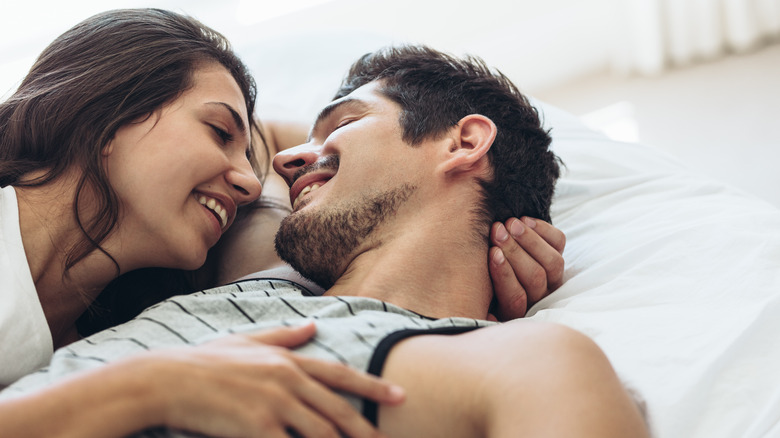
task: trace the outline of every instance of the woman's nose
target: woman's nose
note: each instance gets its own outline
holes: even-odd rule
[[[236,166],[226,174],[226,179],[228,183],[233,189],[233,196],[239,206],[247,204],[259,198],[262,192],[262,186],[251,164],[247,159],[243,159],[241,164]]]
[[[296,172],[302,168],[316,162],[320,156],[322,147],[318,145],[313,145],[306,143],[280,152],[273,158],[273,166],[275,171],[284,178],[289,186],[293,183]]]

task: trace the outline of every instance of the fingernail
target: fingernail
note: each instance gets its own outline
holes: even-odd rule
[[[513,237],[518,237],[524,233],[525,229],[525,228],[523,224],[520,220],[513,220],[509,226],[509,230]]]
[[[523,222],[531,228],[535,228],[536,224],[536,221],[533,219],[529,217],[524,217],[523,220]]]
[[[395,385],[391,385],[389,389],[389,398],[394,401],[399,401],[404,399],[405,395],[405,391],[402,387]]]
[[[500,265],[504,263],[505,261],[505,257],[503,253],[504,252],[497,248],[496,249],[493,253],[493,258],[492,256],[493,261],[496,265]]]
[[[503,224],[499,224],[496,229],[496,237],[497,241],[501,242],[505,242],[508,239],[509,235],[507,232],[507,230]]]

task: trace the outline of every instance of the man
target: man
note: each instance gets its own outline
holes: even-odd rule
[[[522,431],[530,436],[648,436],[640,413],[599,349],[584,336],[560,326],[520,321],[499,325],[488,321],[493,291],[488,268],[484,263],[492,221],[529,215],[549,220],[549,207],[558,170],[557,158],[549,151],[550,138],[541,128],[536,111],[507,79],[473,59],[459,60],[423,47],[405,47],[368,54],[354,65],[335,100],[319,113],[306,144],[276,156],[273,167],[289,182],[293,213],[283,221],[277,234],[277,251],[297,270],[327,290],[323,297],[310,297],[304,288],[282,281],[253,280],[166,301],[111,332],[100,333],[57,354],[51,370],[21,382],[16,389],[23,391],[71,371],[156,347],[202,342],[214,336],[316,320],[317,336],[296,351],[340,362],[380,375],[405,387],[408,399],[402,405],[381,407],[351,399],[388,436],[515,436]]]

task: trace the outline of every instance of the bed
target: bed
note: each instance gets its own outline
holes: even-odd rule
[[[649,145],[618,142],[588,128],[576,118],[543,102],[535,101],[554,139],[553,148],[566,164],[552,208],[554,224],[567,234],[565,281],[561,288],[529,310],[528,318],[562,323],[590,335],[605,351],[620,377],[645,400],[653,435],[666,438],[761,437],[780,436],[780,318],[780,210],[766,202],[727,185],[692,172],[673,157]],[[350,62],[363,53],[393,41],[372,33],[323,32],[260,38],[252,46],[239,48],[258,79],[260,115],[312,118],[318,108],[328,101]]]
[[[531,310],[528,317],[563,323],[587,333],[604,349],[620,376],[645,398],[654,432],[661,437],[751,437],[780,436],[780,350],[775,337],[780,328],[780,209],[716,181],[693,174],[674,159],[646,145],[618,143],[578,125],[576,120],[544,104],[540,105],[552,129],[556,151],[568,166],[557,188],[552,220],[567,235],[565,284]]]
[[[552,212],[554,224],[567,234],[565,283],[556,291],[529,310],[528,318],[561,323],[579,330],[593,338],[607,354],[621,379],[645,401],[652,431],[657,438],[780,437],[780,333],[780,209],[730,186],[693,173],[672,157],[651,146],[618,142],[590,129],[574,117],[543,102],[534,100],[554,139],[553,148],[566,165],[557,187]],[[372,33],[324,32],[260,37],[251,45],[238,48],[258,79],[260,116],[311,120],[318,109],[328,101],[349,64],[360,55],[393,41]]]

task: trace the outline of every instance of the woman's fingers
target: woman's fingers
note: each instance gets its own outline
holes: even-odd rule
[[[309,437],[322,436],[331,436],[330,432],[340,431],[344,436],[353,437],[378,437],[382,436],[374,426],[344,398],[338,395],[329,388],[315,381],[307,381],[298,388],[297,395],[303,403],[299,405],[296,415],[293,410],[287,410],[288,414],[285,419],[289,425],[303,436]]]
[[[252,333],[242,334],[247,338],[264,344],[288,348],[293,348],[303,344],[312,338],[316,332],[316,327],[313,321],[308,322],[300,325],[267,329]]]
[[[330,388],[346,392],[384,404],[397,404],[403,402],[405,395],[404,390],[400,387],[374,376],[339,363],[327,362],[298,355],[295,360],[302,369],[313,378]]]
[[[566,238],[564,233],[549,223],[541,220],[527,217],[522,218],[522,223],[535,231],[547,244],[555,249],[559,254],[563,253],[565,246]]]
[[[565,245],[565,235],[560,230],[541,220],[529,218],[512,218],[503,223],[495,223],[491,230],[491,240],[496,247],[490,249],[490,270],[496,296],[499,306],[496,312],[499,319],[504,320],[522,317],[529,307],[559,287],[562,281],[564,264],[562,255]]]
[[[504,321],[523,317],[527,311],[528,301],[526,292],[518,280],[517,276],[512,266],[500,248],[496,247],[491,247],[489,254],[489,270],[491,277],[494,291],[495,303],[495,308],[491,309],[494,317],[500,321]]]
[[[305,357],[288,349],[310,340],[317,330],[315,324],[311,322],[298,326],[269,329],[254,333],[225,336],[194,347],[150,351],[146,356],[161,365],[163,372],[154,373],[167,389],[160,389],[168,401],[165,416],[168,426],[208,434],[221,434],[227,436],[288,436],[285,430],[293,430],[301,436],[318,437],[358,436],[363,437],[381,436],[376,429],[335,390],[351,392],[357,396],[383,403],[398,403],[403,401],[403,390],[380,379],[339,363]]]
[[[397,404],[403,402],[405,393],[402,388],[384,381],[379,378],[342,364],[303,356],[287,351],[285,356],[298,367],[301,372],[300,378],[288,378],[285,385],[292,393],[292,401],[288,407],[279,412],[283,422],[304,436],[331,436],[330,431],[341,431],[345,436],[366,437],[381,436],[375,428],[342,397],[332,390],[347,392],[361,398],[368,399],[385,404]],[[311,338],[317,329],[313,322],[301,326],[267,330],[249,335],[252,340],[279,346],[295,346]]]
[[[561,231],[546,222],[529,218],[523,218],[523,220],[509,219],[505,225],[512,238],[502,249],[511,263],[519,279],[529,294],[529,302],[533,304],[557,288],[560,284],[563,274],[564,263],[562,254],[565,243],[565,237]]]
[[[374,376],[339,363],[325,361],[293,354],[289,357],[307,374],[328,387],[347,392],[382,403],[394,404],[402,402],[404,398],[404,390],[399,387]],[[298,346],[311,339],[316,332],[316,326],[313,321],[299,326],[270,329],[244,335],[250,339],[264,344],[290,348]]]
[[[328,421],[327,415],[324,415],[308,405],[303,403],[296,403],[289,406],[280,407],[279,415],[287,431],[293,431],[298,435],[288,434],[284,436],[320,437],[331,437],[336,438],[340,436],[338,426],[335,422]],[[364,436],[372,436],[371,431]],[[369,424],[367,428],[370,431],[371,428]]]
[[[527,233],[521,233],[520,237],[516,239],[529,255],[543,267],[547,280],[547,291],[540,299],[557,289],[562,283],[565,263],[563,257],[566,239],[563,232],[545,221],[529,218],[523,218],[522,223],[526,227]],[[539,299],[533,299],[534,304]]]

